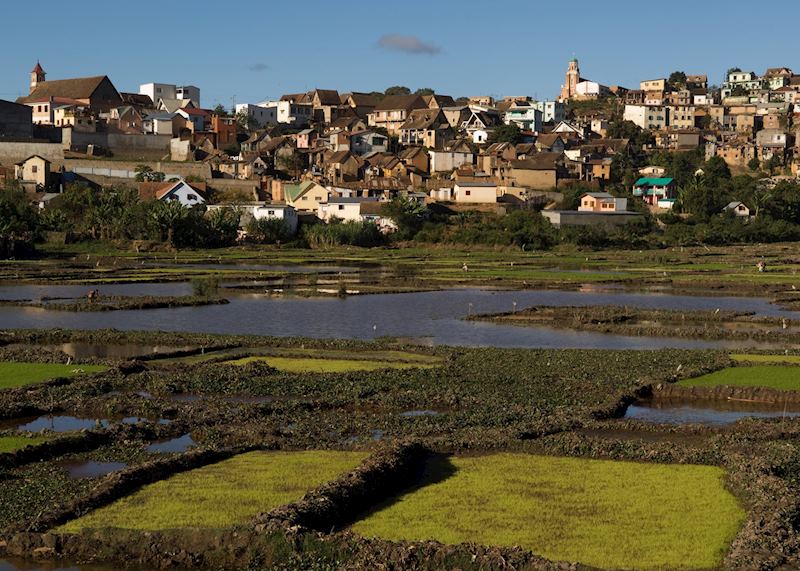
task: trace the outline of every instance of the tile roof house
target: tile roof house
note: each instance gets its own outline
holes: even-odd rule
[[[48,101],[54,98],[63,98],[75,100],[95,111],[107,111],[112,108],[120,106],[123,102],[122,97],[106,75],[89,77],[59,80],[43,81],[33,84],[28,96],[18,98],[16,102],[30,105],[34,103]]]
[[[427,104],[421,96],[417,95],[398,95],[384,97],[375,107],[373,111],[368,114],[368,123],[370,127],[383,127],[391,134],[397,134],[400,128],[406,120],[410,112],[415,109],[422,109],[427,108]]]
[[[548,190],[557,187],[559,180],[565,176],[564,157],[563,153],[551,152],[540,152],[521,159],[510,160],[502,170],[502,179],[509,185],[538,190]]]
[[[428,148],[439,149],[443,147],[445,143],[454,137],[454,132],[442,111],[438,109],[417,109],[410,112],[406,120],[400,127],[400,142],[404,145],[420,145]]]

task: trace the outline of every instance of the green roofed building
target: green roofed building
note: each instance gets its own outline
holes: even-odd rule
[[[677,197],[676,186],[674,179],[666,177],[642,177],[636,181],[633,187],[633,196],[642,198],[648,205],[659,208],[668,209],[672,208]]]
[[[328,189],[312,181],[303,181],[297,184],[283,184],[283,197],[272,197],[276,200],[283,200],[289,205],[300,211],[308,211],[316,213],[321,203],[327,203],[329,195]]]

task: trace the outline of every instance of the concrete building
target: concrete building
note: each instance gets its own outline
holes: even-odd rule
[[[569,226],[603,226],[607,227],[618,226],[622,226],[631,222],[639,221],[644,219],[644,215],[638,213],[625,211],[621,212],[617,211],[613,212],[588,212],[556,210],[543,210],[541,213],[551,224],[557,228]]]
[[[0,139],[31,139],[33,135],[32,107],[4,100],[0,100]]]
[[[281,100],[279,101],[267,101],[256,104],[258,106],[270,110],[274,116],[276,123],[299,127],[305,127],[310,123],[313,117],[313,105],[309,102],[299,102],[287,100]]]
[[[670,126],[669,108],[662,106],[630,105],[626,105],[623,117],[624,120],[632,122],[643,129],[650,130],[659,130],[664,129]]]
[[[504,119],[504,123],[508,125],[513,124],[517,125],[520,129],[533,131],[537,133],[542,131],[543,119],[543,112],[530,102],[516,102],[505,112]]]
[[[200,96],[200,90],[198,87],[189,85],[185,86],[179,86],[174,84],[158,83],[148,83],[140,85],[139,90],[139,94],[149,96],[153,102],[157,102],[159,99],[172,100],[176,99],[181,100],[190,100],[197,108],[201,107]]]

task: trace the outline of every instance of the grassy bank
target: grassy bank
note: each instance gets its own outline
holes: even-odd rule
[[[420,488],[400,497],[352,527],[358,533],[395,540],[417,540],[434,539],[447,543],[474,542],[489,545],[522,546],[553,560],[576,561],[605,568],[684,569],[717,567],[743,520],[744,512],[722,484],[723,470],[710,467],[645,464],[507,454],[493,456],[440,458],[429,465]]]

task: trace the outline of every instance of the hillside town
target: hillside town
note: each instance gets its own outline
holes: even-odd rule
[[[455,96],[397,86],[383,92],[361,93],[318,88],[304,93],[288,93],[275,100],[237,103],[233,109],[204,107],[199,86],[149,82],[141,84],[137,93],[119,91],[109,76],[50,79],[42,61],[31,69],[28,95],[0,103],[0,184],[18,184],[42,210],[74,184],[94,188],[133,187],[142,201],[175,201],[186,207],[204,206],[209,212],[233,203],[250,218],[283,219],[292,234],[301,222],[372,221],[385,233],[397,228],[381,206],[399,197],[415,204],[444,204],[455,211],[475,209],[504,213],[517,208],[537,210],[555,226],[623,225],[648,213],[671,212],[687,180],[661,161],[666,153],[692,153],[700,162],[720,158],[732,173],[753,175],[768,184],[797,179],[800,164],[795,119],[800,112],[800,77],[787,67],[769,68],[762,74],[731,67],[721,85],[712,85],[707,75],[673,72],[669,76],[642,80],[638,86],[607,85],[583,77],[578,59],[572,59],[557,97],[538,101],[529,96]],[[735,202],[724,207],[735,215],[749,217],[758,205]],[[577,201],[565,208],[564,193],[577,191]]]

